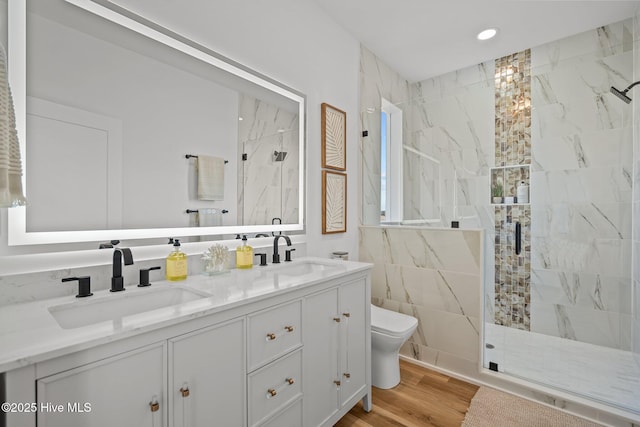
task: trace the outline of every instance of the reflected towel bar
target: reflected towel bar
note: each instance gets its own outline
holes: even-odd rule
[[[189,214],[193,213],[197,213],[199,212],[198,209],[192,210],[194,209],[186,209],[186,213]],[[223,214],[225,214],[229,212],[228,210],[224,209],[222,209],[221,212]]]
[[[186,159],[193,158],[198,158],[198,156],[196,155],[186,154],[185,157]],[[230,162],[228,160],[224,160],[225,165],[226,164]]]

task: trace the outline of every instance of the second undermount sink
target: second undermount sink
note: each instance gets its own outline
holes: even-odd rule
[[[192,289],[173,287],[158,287],[160,288],[138,289],[100,296],[90,297],[81,300],[49,307],[48,310],[63,329],[72,329],[106,321],[116,321],[125,317],[167,307],[176,306],[210,296]]]
[[[285,264],[278,267],[273,271],[279,275],[296,276],[300,276],[315,273],[326,273],[340,270],[341,266],[335,265],[325,264],[307,261],[303,261],[298,263],[294,262]]]

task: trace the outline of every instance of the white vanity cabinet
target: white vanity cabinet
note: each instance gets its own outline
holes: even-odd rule
[[[170,372],[168,384],[169,416],[172,421],[169,425],[176,427],[190,427],[211,425],[213,419],[216,425],[234,427],[245,426],[245,408],[244,321],[237,320],[222,326],[215,326],[188,334],[169,340],[169,350]]]
[[[104,322],[92,329],[90,325],[70,332],[59,329],[59,337],[48,340],[47,353],[32,352],[15,359],[20,364],[0,375],[0,397],[9,402],[34,403],[38,410],[27,413],[0,414],[0,427],[83,427],[116,426],[189,427],[211,425],[230,427],[312,427],[333,425],[362,398],[365,410],[371,409],[370,340],[370,289],[369,266],[358,263],[324,263],[291,264],[288,271],[302,274],[274,275],[273,291],[264,293],[264,282],[247,283],[247,293],[259,285],[260,295],[252,299],[229,302],[212,298],[197,301],[199,310],[173,319],[167,316],[181,309],[166,310],[155,321],[136,328]],[[194,278],[194,287],[211,278]],[[43,334],[37,344],[42,348],[47,337]],[[29,324],[26,313],[18,324]],[[45,331],[56,333],[56,329],[47,324]],[[261,277],[271,277],[268,269]],[[219,287],[219,295],[228,295]],[[319,274],[309,274],[316,268]]]
[[[42,378],[37,380],[37,425],[49,427],[74,427],[123,426],[130,425],[141,426],[161,426],[164,416],[165,362],[165,344],[161,343],[104,359]],[[151,402],[157,403],[157,410],[152,411]]]
[[[365,278],[313,294],[305,299],[303,324],[304,332],[304,351],[305,355],[303,371],[304,379],[304,426],[319,426],[332,425],[366,392],[365,407],[370,409],[370,351],[369,292]]]
[[[52,408],[63,407],[60,411],[38,410],[38,426],[70,427],[117,426],[157,427],[161,426],[190,427],[209,424],[213,418],[219,426],[240,427],[245,425],[245,409],[244,319],[202,329],[145,347],[103,359],[75,368],[37,379],[37,401],[39,406],[52,404]],[[44,371],[56,369],[45,364],[38,368]],[[70,405],[75,405],[84,412],[75,411]]]

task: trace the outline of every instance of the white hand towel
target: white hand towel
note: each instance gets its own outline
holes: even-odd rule
[[[216,157],[198,155],[197,167],[198,175],[198,200],[224,200],[224,159]]]
[[[5,48],[0,44],[0,207],[5,207],[22,206],[26,204],[26,200],[23,193],[21,175],[22,177],[22,171],[19,145],[15,123],[15,115],[13,102],[7,76]]]
[[[222,225],[222,213],[220,209],[210,208],[199,208],[198,211],[198,223],[199,227],[219,226]]]

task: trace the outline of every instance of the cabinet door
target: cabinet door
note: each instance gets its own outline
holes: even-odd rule
[[[212,425],[228,427],[245,425],[246,410],[245,405],[245,353],[244,320],[237,320],[230,323],[198,331],[169,340],[169,362],[170,366],[169,391],[170,406],[173,410],[171,416],[174,427],[188,427]]]
[[[157,427],[166,425],[166,406],[163,399],[166,376],[166,346],[162,343],[129,352],[37,380],[38,410],[38,426],[55,427],[150,426]],[[157,400],[158,406],[152,408],[150,404],[153,400]]]
[[[334,288],[306,298],[304,307],[303,338],[304,343],[303,352],[303,397],[304,426],[320,426],[338,410],[338,387],[334,381],[338,381],[338,341],[340,318],[337,313],[338,303],[338,288]]]
[[[340,339],[340,379],[341,383],[340,398],[340,407],[348,401],[366,385],[366,345],[367,341],[366,312],[369,303],[366,299],[366,284],[363,279],[340,287],[339,295],[340,315],[342,319],[340,326],[341,330]]]

